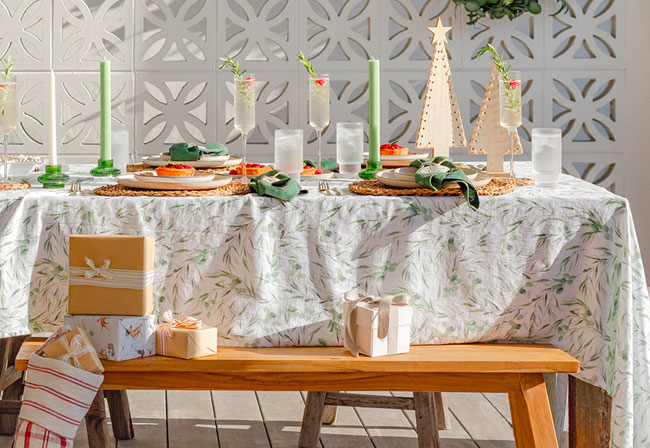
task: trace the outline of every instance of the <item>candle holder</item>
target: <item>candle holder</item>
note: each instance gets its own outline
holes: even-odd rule
[[[98,166],[92,169],[90,172],[91,175],[97,177],[113,177],[118,175],[122,172],[119,169],[113,166],[113,159],[106,160],[98,159]]]
[[[377,173],[383,170],[383,166],[381,161],[374,161],[368,160],[366,163],[366,169],[359,172],[359,177],[366,180],[370,180],[374,179]]]
[[[63,173],[62,172],[61,165],[45,165],[45,174],[39,176],[37,180],[43,185],[43,188],[53,189],[54,188],[64,188],[67,181],[69,181],[69,176]]]

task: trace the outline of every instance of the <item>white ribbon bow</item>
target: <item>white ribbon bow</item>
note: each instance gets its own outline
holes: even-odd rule
[[[64,335],[59,339],[66,352],[57,359],[73,365],[78,368],[83,368],[79,360],[81,356],[92,351],[92,347],[83,345],[83,341],[81,335],[77,334],[70,340],[70,343]]]
[[[387,336],[390,326],[390,306],[404,306],[408,305],[409,297],[405,295],[388,296],[384,297],[364,296],[351,292],[346,292],[344,298],[345,302],[350,305],[346,310],[344,318],[345,326],[345,344],[348,349],[353,355],[358,357],[360,352],[357,342],[357,328],[356,324],[358,307],[361,303],[378,304],[378,338],[382,339]]]
[[[113,274],[109,272],[110,263],[111,261],[107,259],[104,260],[104,265],[98,268],[95,266],[94,261],[85,256],[85,263],[91,268],[88,270],[86,270],[84,274],[87,279],[93,278],[96,276],[100,276],[104,278],[109,280],[113,279]]]
[[[203,325],[201,320],[188,316],[184,317],[179,320],[173,318],[173,313],[170,308],[162,313],[160,318],[160,322],[169,325],[164,325],[161,331],[160,346],[163,357],[167,355],[167,340],[173,338],[173,328],[181,328],[193,330],[201,329]]]

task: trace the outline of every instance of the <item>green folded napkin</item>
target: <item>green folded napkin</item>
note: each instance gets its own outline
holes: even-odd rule
[[[250,180],[249,184],[249,188],[260,196],[270,196],[285,201],[290,201],[299,194],[308,192],[305,190],[301,190],[300,185],[284,173],[277,170],[272,170]]]
[[[466,176],[463,171],[459,168],[447,157],[437,157],[430,159],[417,159],[409,165],[418,169],[415,175],[415,182],[437,191],[443,189],[443,183],[450,182],[454,182],[458,184],[468,204],[475,209],[479,209],[479,197],[476,189]],[[441,166],[450,169],[445,172],[436,172],[436,166]]]
[[[322,170],[325,171],[333,171],[337,169],[338,169],[338,165],[335,159],[331,158],[325,158],[327,159],[322,159]],[[317,162],[313,162],[309,160],[304,160],[304,164],[307,164],[313,167],[317,167]]]
[[[169,152],[172,161],[198,161],[204,155],[227,155],[228,151],[225,145],[219,144],[195,145],[190,145],[186,143],[179,143],[171,146]]]

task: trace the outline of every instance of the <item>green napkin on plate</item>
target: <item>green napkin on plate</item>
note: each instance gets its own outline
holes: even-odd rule
[[[283,201],[289,201],[296,197],[299,193],[307,193],[306,189],[301,191],[300,185],[284,173],[277,170],[272,170],[250,180],[249,184],[249,188],[260,196],[269,196],[274,197]]]
[[[415,175],[415,182],[422,185],[437,191],[442,189],[444,183],[451,182],[457,183],[461,189],[462,193],[470,207],[477,209],[479,208],[479,197],[476,189],[466,176],[463,171],[456,166],[448,157],[436,157],[431,159],[417,159],[409,165],[418,169]]]
[[[217,155],[228,155],[228,151],[225,145],[219,144],[196,145],[192,145],[185,143],[171,145],[169,152],[172,161],[198,161],[204,155],[212,156]]]
[[[333,171],[337,169],[338,169],[338,164],[337,164],[335,159],[331,158],[325,158],[327,159],[322,159],[322,170],[325,171]],[[313,167],[317,167],[317,162],[313,162],[309,160],[304,160],[304,164],[309,165]]]

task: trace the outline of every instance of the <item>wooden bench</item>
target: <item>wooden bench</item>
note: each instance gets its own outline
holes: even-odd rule
[[[421,409],[428,409],[434,416],[430,392],[483,392],[508,393],[510,402],[516,445],[525,448],[557,448],[557,443],[543,373],[578,371],[579,361],[551,345],[513,344],[466,344],[441,346],[412,346],[410,353],[378,358],[354,357],[342,347],[256,348],[220,347],[218,355],[190,360],[184,360],[159,356],[120,362],[104,362],[105,371],[102,389],[93,403],[86,420],[90,447],[108,447],[108,433],[105,419],[103,391],[120,391],[136,389],[173,390],[243,390],[324,392],[337,391],[415,391],[415,402],[420,397]],[[43,341],[28,338],[22,346],[15,363],[17,369],[26,369],[29,357]],[[301,446],[311,447],[314,429],[304,428]],[[308,401],[306,415],[310,408],[323,409],[324,394]],[[435,428],[435,422],[417,418],[418,434],[421,427]],[[436,439],[421,440],[420,446],[436,447]],[[129,428],[119,427],[120,437],[129,436]],[[319,417],[311,416],[312,426],[320,427]],[[115,404],[115,412],[128,415],[128,411]],[[114,398],[114,403],[119,403],[119,396]]]

